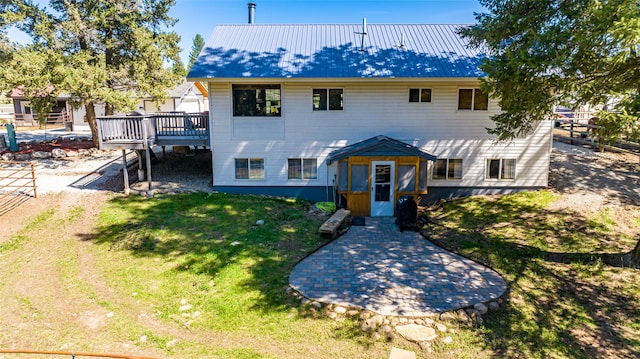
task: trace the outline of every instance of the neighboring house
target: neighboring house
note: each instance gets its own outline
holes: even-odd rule
[[[167,91],[167,98],[164,102],[157,104],[149,98],[139,100],[138,108],[150,113],[155,112],[175,112],[200,113],[208,111],[208,94],[205,86],[198,82],[189,82],[185,80],[174,88]],[[89,125],[85,120],[86,111],[84,107],[72,108],[69,95],[62,94],[57,97],[57,104],[53,107],[49,116],[48,122],[62,125],[66,124],[74,131],[90,131]],[[13,104],[13,121],[19,126],[31,126],[38,125],[37,116],[31,109],[30,101],[25,98],[21,88],[16,88],[10,94]],[[104,116],[105,110],[104,104],[99,103],[95,105],[96,116]]]
[[[312,200],[334,200],[334,192],[357,215],[393,215],[399,196],[410,195],[427,200],[476,194],[503,193],[547,187],[552,121],[542,121],[531,136],[500,143],[485,130],[495,124],[489,118],[501,111],[496,100],[488,98],[479,88],[479,77],[486,76],[478,69],[484,54],[470,47],[457,33],[459,25],[247,25],[217,25],[188,76],[189,80],[206,83],[209,91],[210,144],[212,151],[214,189],[227,192],[296,196]]]
[[[149,113],[160,112],[176,112],[199,113],[204,112],[208,110],[208,94],[205,87],[201,83],[195,82],[189,82],[185,80],[181,83],[172,89],[167,91],[167,97],[164,102],[158,104],[149,97],[140,99],[137,108]],[[73,111],[73,122],[74,130],[90,130],[88,123],[85,121],[84,116],[86,112],[83,106]],[[97,116],[104,116],[105,110],[104,104],[96,104],[95,112]]]
[[[167,91],[167,99],[162,103],[158,104],[149,97],[141,100],[139,107],[147,112],[187,112],[189,113],[204,112],[208,110],[208,94],[205,87],[201,84],[196,82],[188,82],[186,80],[171,90]]]
[[[17,126],[36,126],[39,124],[37,116],[32,110],[30,101],[24,97],[23,88],[22,86],[11,91],[10,96],[13,103],[13,120]],[[69,101],[69,95],[62,94],[57,97],[55,106],[51,110],[47,122],[52,123],[56,123],[61,125],[65,122],[71,122],[72,110]]]

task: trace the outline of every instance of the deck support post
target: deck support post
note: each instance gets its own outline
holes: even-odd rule
[[[151,157],[150,153],[151,151],[150,146],[147,146],[146,153],[146,164],[147,168],[146,168],[148,184],[148,194],[150,197],[153,196],[152,187],[151,166]]]
[[[123,170],[124,190],[124,194],[128,196],[130,193],[129,182],[128,171],[126,155],[126,150],[122,148],[123,164]]]
[[[142,182],[145,178],[144,177],[143,160],[142,151],[138,150],[137,149],[136,154],[138,158],[138,172],[137,170],[138,177],[138,181]]]
[[[163,158],[167,157],[166,156],[166,146],[162,145],[164,146],[160,146],[162,147],[162,150]]]

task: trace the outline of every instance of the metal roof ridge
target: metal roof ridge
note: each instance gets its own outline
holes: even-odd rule
[[[214,26],[226,26],[249,27],[257,27],[280,26],[362,26],[362,24],[354,23],[291,23],[269,24],[253,24],[240,23],[236,24],[218,24]],[[367,23],[367,26],[410,26],[414,25],[423,26],[472,26],[475,24],[467,23],[400,23]]]

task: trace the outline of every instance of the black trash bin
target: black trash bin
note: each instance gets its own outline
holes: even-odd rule
[[[401,232],[406,229],[417,230],[417,205],[413,197],[414,196],[403,196],[398,199],[396,207],[397,216],[396,217],[396,224]]]

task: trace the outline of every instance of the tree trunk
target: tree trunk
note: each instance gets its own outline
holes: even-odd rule
[[[629,253],[630,255],[630,259],[631,265],[635,266],[636,268],[640,267],[640,237],[634,249]]]
[[[83,102],[86,111],[84,120],[88,123],[91,130],[94,146],[98,147],[99,143],[97,123],[95,108],[93,101],[88,99],[84,99]]]

